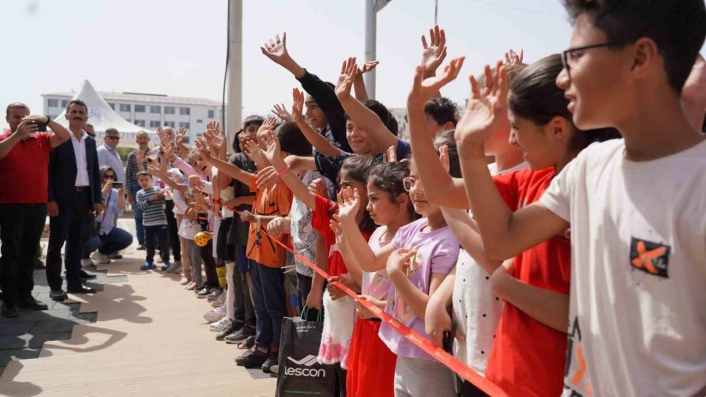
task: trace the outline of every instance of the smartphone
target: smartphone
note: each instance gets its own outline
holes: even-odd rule
[[[45,123],[41,123],[35,122],[35,123],[38,127],[38,132],[47,132],[47,124]]]
[[[112,184],[112,187],[116,189],[119,189],[123,187],[123,183],[118,181],[114,181]]]
[[[452,319],[452,326],[450,331],[447,331],[443,333],[442,347],[444,351],[452,355],[453,355],[453,344],[454,340],[457,330],[457,325],[456,321]]]

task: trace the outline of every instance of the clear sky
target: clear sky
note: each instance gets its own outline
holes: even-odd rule
[[[3,50],[3,66],[0,75],[0,104],[3,108],[12,101],[26,102],[35,114],[43,112],[41,93],[77,90],[82,80],[87,79],[100,91],[139,92],[220,99],[222,95],[227,29],[227,0],[1,0],[0,5],[0,46]],[[287,31],[290,54],[304,67],[326,80],[336,82],[342,61],[350,55],[364,60],[364,2],[360,0],[244,0],[243,53],[243,103],[245,115],[268,112],[276,102],[291,106],[291,89],[298,85],[291,75],[261,54],[259,46],[277,33]],[[500,59],[508,48],[525,49],[525,62],[531,62],[568,46],[571,28],[559,0],[439,0],[438,23],[446,30],[449,59],[463,55],[467,58],[459,79],[443,90],[444,95],[460,102],[468,97],[469,87],[465,76],[478,73],[484,65]],[[420,60],[421,36],[434,24],[434,0],[394,0],[378,14],[377,75],[377,99],[390,107],[404,107],[411,83],[413,68]],[[4,117],[0,121],[0,128],[7,128]]]

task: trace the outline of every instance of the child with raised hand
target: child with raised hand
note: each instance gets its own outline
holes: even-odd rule
[[[394,395],[394,376],[397,357],[378,336],[381,321],[371,312],[358,303],[357,307],[358,317],[355,325],[348,362],[347,391],[349,396],[385,397]],[[373,251],[390,243],[399,229],[414,220],[414,210],[409,195],[404,188],[403,179],[409,176],[409,165],[405,163],[390,163],[377,164],[368,178],[367,187],[368,202],[366,209],[378,227],[368,240],[368,244]],[[385,269],[373,272],[361,272],[361,279],[354,280],[361,286],[361,297],[381,308],[385,309],[391,282]],[[360,266],[346,241],[339,223],[333,219],[332,227],[337,234],[341,251],[348,267]],[[350,188],[342,192],[347,199],[339,206],[344,207],[360,204],[349,197],[353,192]]]
[[[409,191],[415,211],[425,217],[399,229],[391,243],[374,251],[366,244],[351,217],[354,209],[362,204],[347,206],[340,211],[340,220],[346,239],[364,271],[386,270],[392,283],[385,309],[388,313],[424,336],[424,321],[427,302],[457,261],[459,249],[458,241],[448,227],[439,207],[426,200],[414,159],[410,165],[410,176],[404,179],[405,190]],[[379,335],[393,353],[398,354],[394,384],[395,396],[455,396],[452,372],[442,364],[407,340],[387,324],[382,324]],[[358,191],[354,195],[353,204],[362,198]]]
[[[280,155],[279,140],[271,133],[267,142],[267,149],[264,153],[282,180],[291,190],[293,194],[312,210],[312,227],[320,234],[324,236],[328,261],[326,271],[333,277],[340,277],[350,272],[336,244],[336,236],[330,227],[330,223],[338,209],[337,204],[309,190],[284,161]],[[350,343],[352,336],[355,318],[355,304],[353,299],[347,296],[334,301],[329,294],[324,294],[323,305],[325,313],[324,322],[324,331],[319,353],[319,362],[337,364],[337,387],[339,392],[346,393],[346,372]],[[351,157],[344,161],[339,176],[339,184],[344,187],[352,186],[366,193],[367,176],[376,163],[373,158]],[[374,224],[363,207],[351,217],[355,218],[356,228],[366,241],[374,229]],[[315,273],[313,278],[311,291],[307,301],[318,301],[323,294],[324,280]],[[353,282],[350,287],[356,288]]]

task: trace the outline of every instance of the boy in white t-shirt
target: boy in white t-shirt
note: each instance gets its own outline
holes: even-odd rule
[[[497,127],[502,97],[503,72],[492,90],[480,92],[476,85],[467,111],[456,130],[467,190],[487,255],[499,260],[509,258],[564,231],[571,223],[572,269],[568,347],[563,396],[703,396],[706,391],[706,242],[706,178],[706,141],[687,114],[702,114],[703,98],[691,97],[703,71],[695,68],[688,86],[684,86],[706,36],[706,11],[703,0],[617,1],[564,0],[576,23],[570,49],[564,52],[564,68],[556,83],[565,90],[576,127],[586,130],[607,127],[617,127],[624,139],[591,145],[557,175],[541,200],[512,214],[487,178],[482,153],[483,140]]]

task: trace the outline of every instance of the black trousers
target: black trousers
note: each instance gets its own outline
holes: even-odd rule
[[[144,226],[145,232],[146,254],[146,263],[153,263],[153,260],[156,246],[159,245],[161,259],[166,264],[169,260],[169,251],[167,241],[168,241],[167,232],[167,225],[157,225],[155,226]]]
[[[178,234],[178,229],[177,220],[175,215],[173,211],[174,207],[174,204],[172,200],[165,200],[165,214],[167,218],[168,226],[167,232],[170,246],[175,261],[181,261],[181,247]]]
[[[17,299],[31,296],[34,285],[33,277],[34,273],[34,263],[37,256],[39,243],[45,223],[46,215],[46,204],[0,204],[0,238],[2,242],[2,263],[0,267],[0,287],[3,292],[3,299],[8,305],[12,305]]]
[[[216,265],[215,261],[213,257],[213,239],[211,239],[206,246],[200,248],[200,252],[203,260],[204,268],[206,276],[206,285],[210,288],[220,288],[218,277],[216,269]]]
[[[236,263],[240,261],[248,261],[245,256],[246,246],[235,246],[236,264],[233,275],[234,283],[235,300],[234,304],[235,308],[234,314],[236,321],[243,322],[247,325],[254,327],[256,326],[256,318],[249,287],[247,280],[247,273],[242,273],[240,269],[243,265]]]
[[[85,188],[81,191],[73,190],[71,199],[65,202],[58,202],[59,215],[50,219],[50,238],[47,256],[46,273],[49,285],[52,290],[60,290],[63,282],[61,271],[61,247],[66,243],[64,259],[66,271],[67,286],[71,288],[79,288],[81,284],[79,273],[81,269],[80,260],[83,243],[84,232],[88,217],[92,207],[91,192],[90,188]]]

